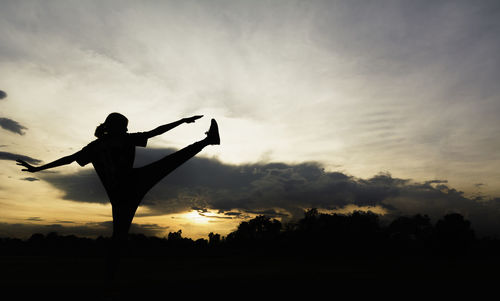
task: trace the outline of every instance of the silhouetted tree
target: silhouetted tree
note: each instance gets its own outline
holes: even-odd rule
[[[183,238],[182,235],[182,230],[178,230],[177,232],[170,232],[167,237],[168,245],[172,247],[176,247],[185,248],[191,247],[195,245],[193,240],[189,238]]]
[[[399,249],[394,251],[403,251],[400,249],[406,249],[406,251],[413,249],[416,251],[421,251],[421,249],[426,247],[430,241],[433,233],[433,227],[428,216],[418,214],[410,217],[406,216],[399,217],[391,222],[387,229],[388,234],[392,244],[392,247],[397,246]]]
[[[169,232],[168,236],[167,236],[169,241],[175,241],[182,240],[182,230],[178,230],[177,232]]]
[[[319,213],[317,209],[305,211],[303,219],[282,225],[280,221],[261,215],[250,220],[241,222],[237,229],[224,239],[221,235],[211,232],[206,239],[194,240],[182,237],[182,230],[170,232],[166,238],[150,237],[140,234],[129,234],[129,249],[124,256],[167,256],[201,251],[210,254],[229,251],[225,254],[238,254],[247,250],[251,252],[258,251],[262,254],[282,254],[306,256],[351,256],[369,258],[381,258],[376,255],[391,256],[403,255],[400,259],[411,258],[415,256],[452,255],[450,256],[479,254],[497,258],[500,253],[500,240],[493,238],[477,240],[470,222],[459,214],[449,214],[443,217],[433,226],[426,215],[403,216],[395,219],[386,227],[380,225],[379,216],[371,212],[354,212],[350,214],[331,214]],[[100,237],[96,239],[80,238],[73,235],[63,236],[54,232],[47,234],[34,233],[28,240],[0,238],[0,255],[61,256],[102,256],[104,250],[109,246],[111,238]]]
[[[36,246],[40,246],[43,242],[45,238],[45,237],[43,234],[39,233],[35,233],[31,235],[31,237],[26,241],[34,247]]]
[[[195,247],[200,248],[202,249],[207,247],[209,243],[206,239],[200,238],[195,241],[194,242]]]
[[[364,235],[369,234],[380,231],[379,219],[378,215],[370,211],[365,212],[361,211],[355,211],[350,215],[348,216],[349,224],[349,229],[352,234]]]
[[[312,208],[304,212],[304,218],[299,221],[298,226],[299,230],[305,232],[316,232],[318,231],[320,227],[318,221],[320,215],[317,209],[318,208]]]
[[[436,233],[436,237],[439,247],[444,251],[452,255],[455,254],[461,254],[467,251],[475,239],[475,235],[470,222],[464,218],[461,214],[456,213],[452,213],[446,215],[436,223],[435,229]]]
[[[215,234],[212,232],[210,232],[208,236],[209,236],[209,245],[214,246],[219,245],[221,242],[221,238],[220,234]]]
[[[306,211],[305,210],[304,217],[304,221],[310,220],[314,220],[318,218],[319,214],[318,209],[316,208],[312,208]]]
[[[237,230],[231,233],[227,236],[226,241],[233,243],[256,243],[269,242],[275,239],[279,236],[281,229],[281,222],[275,219],[271,220],[268,216],[260,215],[247,222],[243,222],[239,225]]]
[[[295,227],[288,226],[287,230],[293,233],[286,232],[286,238],[295,240],[296,247],[308,252],[318,250],[324,252],[337,252],[349,253],[361,250],[372,246],[380,236],[381,230],[379,224],[378,215],[371,212],[367,212],[357,211],[350,214],[331,214],[319,213],[316,208],[312,208],[304,213],[304,218],[298,221]]]

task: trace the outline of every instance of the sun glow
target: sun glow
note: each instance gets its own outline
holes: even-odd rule
[[[193,223],[200,224],[208,224],[210,218],[206,216],[204,216],[204,214],[196,210],[193,210],[189,212],[182,215],[182,217],[188,220]]]
[[[217,218],[219,215],[215,213],[205,210],[193,210],[191,211],[183,214],[179,216],[179,217],[187,220],[192,223],[199,224],[207,224]]]
[[[237,228],[242,219],[237,217],[219,213],[216,211],[212,211],[204,209],[191,209],[190,211],[186,211],[181,213],[177,213],[168,215],[168,221],[164,219],[162,224],[168,224],[168,228],[167,232],[182,230],[182,236],[194,239],[202,238],[206,238],[210,232],[217,233],[224,236],[233,231]]]
[[[343,207],[335,209],[336,210],[331,210],[327,213],[347,214],[351,214],[355,211],[361,211],[366,212],[370,211],[376,214],[383,215],[387,214],[388,213],[386,209],[380,206],[359,206],[352,204],[350,204]]]

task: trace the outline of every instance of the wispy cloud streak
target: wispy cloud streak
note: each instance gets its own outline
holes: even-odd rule
[[[27,129],[27,128],[16,121],[8,118],[0,117],[0,127],[4,129],[20,135],[24,135],[24,131],[22,131]]]
[[[0,151],[0,160],[14,160],[20,159],[26,161],[27,163],[34,164],[38,164],[42,163],[42,161],[31,157],[14,153],[8,152]]]

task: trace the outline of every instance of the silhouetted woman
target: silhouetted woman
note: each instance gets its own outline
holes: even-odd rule
[[[201,115],[182,119],[178,121],[160,126],[153,130],[147,132],[127,133],[128,118],[118,113],[110,113],[104,123],[100,124],[95,131],[96,139],[79,151],[73,154],[44,165],[37,167],[33,166],[22,160],[17,160],[17,164],[26,167],[23,171],[35,172],[71,163],[75,161],[82,166],[92,163],[106,191],[112,205],[113,224],[112,245],[110,261],[110,269],[113,274],[118,263],[120,246],[126,239],[135,213],[141,201],[147,192],[157,183],[175,169],[198,153],[206,146],[220,144],[217,122],[212,118],[210,128],[206,133],[207,137],[159,160],[148,165],[138,168],[133,168],[136,146],[145,147],[149,138],[162,134],[184,123],[192,123],[203,116]]]

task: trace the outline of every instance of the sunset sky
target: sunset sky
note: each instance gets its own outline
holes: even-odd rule
[[[420,213],[429,215],[434,222],[448,212],[461,212],[480,234],[500,235],[500,1],[354,1],[279,1],[5,1],[0,4],[0,236],[28,237],[33,233],[54,231],[85,236],[110,236],[111,207],[91,165],[82,168],[75,164],[34,174],[22,172],[13,160],[21,158],[44,164],[77,151],[94,139],[94,129],[111,112],[119,112],[129,117],[129,132],[144,131],[188,116],[203,114],[204,118],[149,140],[147,149],[137,149],[136,166],[143,165],[204,137],[212,118],[218,119],[222,145],[206,147],[197,157],[170,175],[147,195],[135,219],[134,231],[161,236],[180,229],[187,238],[206,238],[210,231],[226,235],[244,220],[262,213],[284,221],[302,217],[303,209],[315,207],[326,212],[348,212],[356,209],[373,210],[385,218]]]

